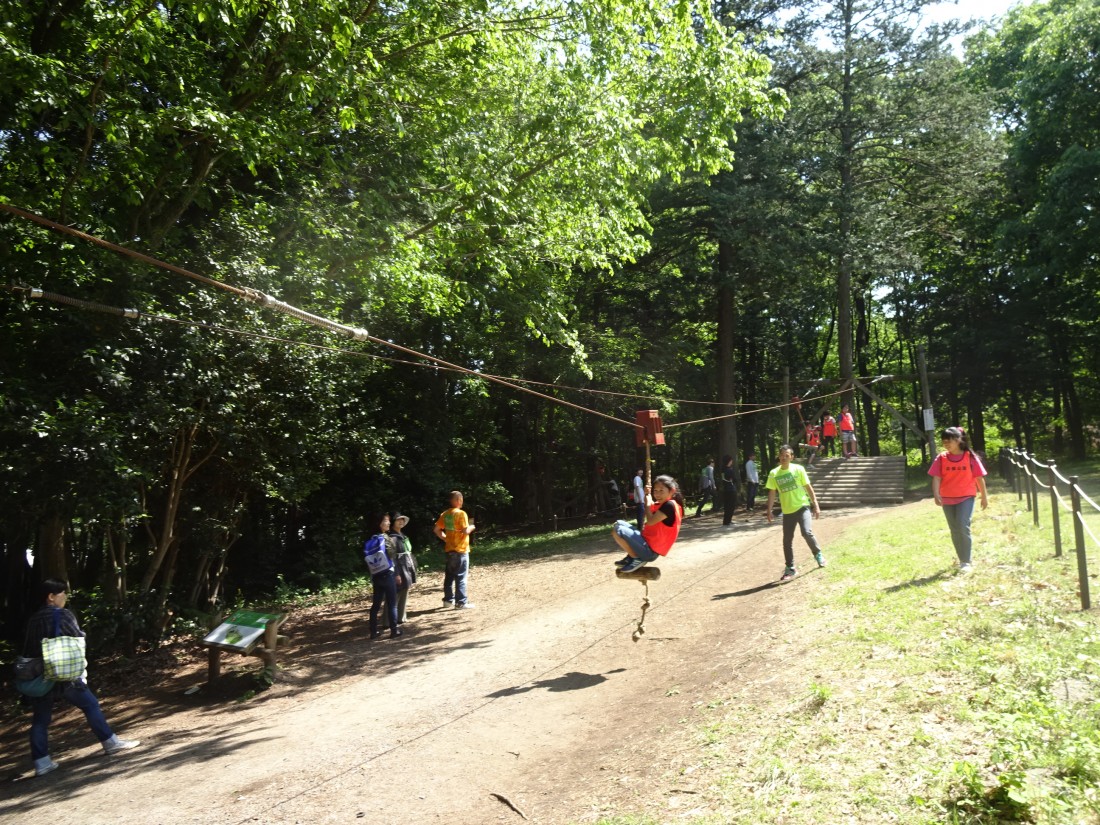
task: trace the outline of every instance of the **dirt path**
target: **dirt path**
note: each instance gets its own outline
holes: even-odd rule
[[[53,754],[63,768],[41,779],[26,774],[25,718],[0,730],[4,750],[0,770],[16,780],[0,782],[0,821],[25,821],[30,812],[59,823],[210,823],[445,822],[452,823],[523,822],[508,800],[533,823],[590,822],[609,810],[648,812],[658,817],[703,812],[691,781],[689,735],[694,709],[733,684],[751,680],[765,686],[776,658],[798,654],[775,640],[821,581],[801,539],[796,537],[796,555],[804,575],[782,588],[774,584],[782,566],[779,529],[759,519],[724,529],[716,519],[689,520],[659,582],[651,586],[652,605],[641,642],[630,640],[641,606],[642,586],[613,578],[611,540],[584,543],[574,553],[543,560],[478,568],[475,554],[469,589],[477,610],[443,609],[436,580],[428,578],[410,598],[410,622],[401,640],[367,641],[365,605],[295,617],[286,626],[298,643],[283,656],[284,671],[277,686],[250,703],[213,704],[182,693],[202,679],[202,663],[189,662],[154,695],[130,702],[107,696],[103,706],[117,731],[144,739],[142,749],[108,759],[88,743],[83,721],[71,713],[58,717],[51,731]],[[815,526],[828,554],[830,540],[860,511],[833,511]]]

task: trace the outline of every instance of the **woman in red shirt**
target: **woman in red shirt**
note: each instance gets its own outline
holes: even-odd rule
[[[971,551],[972,545],[970,524],[976,497],[980,492],[982,510],[988,507],[988,498],[984,478],[987,472],[978,456],[971,451],[965,431],[959,427],[950,427],[941,432],[941,443],[945,449],[936,458],[928,472],[932,479],[932,489],[935,503],[943,508],[949,527],[961,573],[969,573],[972,569]]]

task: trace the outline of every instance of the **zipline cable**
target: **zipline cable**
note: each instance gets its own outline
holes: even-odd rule
[[[499,377],[462,368],[395,358],[312,342],[297,340],[215,324],[136,310],[131,308],[121,308],[58,294],[35,287],[0,285],[4,289],[25,294],[32,299],[49,301],[79,309],[140,321],[157,321],[198,328],[229,335],[369,359],[400,365],[468,374],[481,378],[492,377],[501,379],[502,383],[511,386],[511,382],[526,382],[526,379]],[[664,429],[691,424],[708,422],[783,408],[790,404],[778,404],[720,416],[664,425]],[[567,390],[604,392],[541,382],[529,382]],[[661,399],[663,397],[618,393],[608,393],[628,397]],[[841,393],[837,392],[820,395],[808,400],[817,400]],[[569,405],[568,402],[548,396],[541,396],[554,402]],[[571,405],[584,412],[599,413],[586,408]]]
[[[242,298],[289,315],[310,324],[360,340],[367,340],[430,361],[461,373],[472,375],[565,406],[595,415],[633,429],[644,429],[638,424],[556,398],[494,376],[490,376],[370,335],[365,329],[341,324],[308,312],[255,289],[237,287],[171,264],[5,203],[0,203],[0,210],[29,220],[56,231],[76,237],[115,252],[217,288],[226,290]]]
[[[364,329],[335,322],[293,306],[259,290],[232,285],[155,258],[6,203],[0,202],[0,210],[31,221],[58,232],[72,236],[117,253],[213,287],[222,289],[254,303],[289,315],[312,325],[362,341],[369,341],[431,362],[452,371],[480,378],[635,429],[644,429],[641,425],[535,391],[504,378],[470,369],[371,335]],[[753,410],[665,425],[665,429],[784,408],[793,405],[789,403],[763,407]],[[104,307],[103,311],[133,318],[142,315],[136,310],[123,310]],[[79,300],[49,292],[51,300],[76,306]],[[632,395],[623,393],[623,397],[661,398],[657,396]],[[837,392],[815,397],[824,398],[843,393]],[[38,290],[40,298],[46,295],[45,291]],[[687,402],[692,403],[732,403],[728,402]],[[592,391],[613,394],[607,391]]]
[[[141,312],[135,309],[125,309],[74,298],[32,287],[11,287],[7,288],[13,291],[25,292],[31,299],[46,300],[78,308],[135,320],[147,319],[184,324],[258,339],[282,342],[342,353],[382,359],[398,363],[442,369],[492,381],[511,388],[534,395],[548,401],[607,419],[634,429],[643,429],[640,425],[574,404],[566,400],[543,394],[501,378],[476,371],[370,336],[366,339],[433,362],[431,366],[397,359],[386,359],[366,353],[304,342],[296,342],[259,333],[255,333],[201,322],[183,320],[165,316]]]
[[[730,418],[786,408],[799,404],[831,397],[843,394],[843,390],[801,399],[797,402],[789,401],[784,403],[761,407],[757,409],[732,413],[689,421],[664,424],[662,429],[666,430],[677,427],[722,420]]]

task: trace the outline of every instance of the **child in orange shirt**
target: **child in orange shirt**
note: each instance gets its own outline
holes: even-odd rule
[[[475,606],[467,600],[467,579],[469,564],[470,535],[476,528],[463,510],[464,496],[460,491],[452,491],[449,497],[451,508],[441,514],[435,525],[435,535],[445,542],[445,555],[446,559],[443,602],[447,605],[453,604],[456,608],[469,609]]]

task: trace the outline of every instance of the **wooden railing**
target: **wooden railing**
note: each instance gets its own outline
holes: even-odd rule
[[[1058,470],[1054,461],[1050,458],[1044,462],[1023,450],[1003,447],[1000,454],[1000,471],[1002,476],[1012,487],[1021,502],[1026,498],[1027,509],[1031,512],[1035,527],[1040,527],[1040,498],[1045,496],[1041,490],[1049,490],[1050,516],[1053,531],[1055,556],[1062,556],[1062,513],[1069,513],[1072,523],[1082,609],[1091,608],[1086,543],[1086,534],[1095,547],[1100,547],[1100,541],[1087,522],[1081,505],[1086,504],[1100,514],[1100,506],[1080,487],[1078,475],[1065,477]]]

